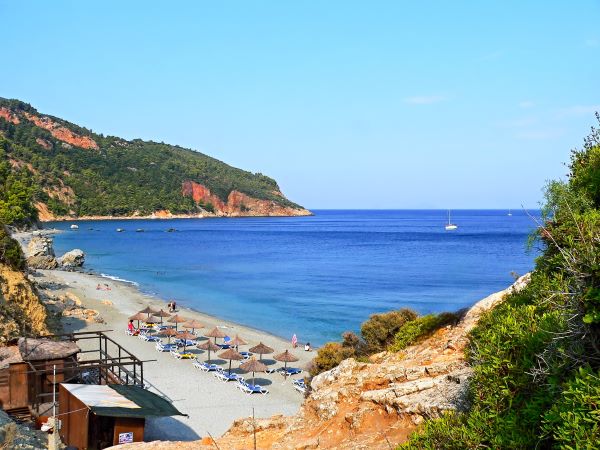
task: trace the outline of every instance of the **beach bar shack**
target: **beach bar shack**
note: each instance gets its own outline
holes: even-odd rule
[[[122,443],[139,442],[143,441],[145,421],[146,417],[182,415],[171,403],[154,393],[139,386],[129,385],[91,385],[62,383],[59,387],[59,417],[61,421],[60,434],[62,441],[67,445],[82,450],[94,450],[101,449]]]
[[[7,346],[0,348],[0,407],[9,413],[19,416],[30,414],[33,407],[42,403],[51,401],[54,384],[65,380],[72,376],[71,369],[77,362],[77,354],[81,351],[77,343],[66,341],[54,341],[47,339],[20,338]],[[56,380],[54,379],[53,368],[56,368]]]

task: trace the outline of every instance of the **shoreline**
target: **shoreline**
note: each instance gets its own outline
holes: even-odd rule
[[[254,415],[258,418],[266,418],[276,415],[294,416],[305,398],[293,388],[292,380],[307,376],[305,368],[316,354],[315,350],[306,353],[302,347],[293,349],[290,341],[256,328],[224,319],[178,304],[176,313],[190,320],[199,320],[205,327],[196,332],[199,344],[208,340],[202,335],[216,326],[232,337],[237,334],[247,342],[240,350],[246,350],[261,342],[273,348],[275,353],[263,355],[263,362],[270,368],[277,368],[284,365],[271,357],[287,349],[300,359],[291,366],[302,368],[303,372],[293,377],[283,377],[279,374],[255,373],[256,381],[270,391],[268,395],[248,395],[235,388],[235,383],[223,383],[210,374],[194,368],[191,360],[177,360],[171,354],[157,352],[154,344],[125,334],[129,316],[148,306],[167,310],[167,300],[145,292],[127,281],[109,279],[98,274],[81,271],[46,270],[36,269],[28,276],[35,284],[45,304],[50,305],[57,299],[67,297],[90,315],[77,315],[58,313],[62,330],[55,332],[66,333],[104,331],[108,336],[144,362],[144,381],[151,390],[169,398],[177,409],[190,416],[147,418],[145,440],[192,441],[211,435],[218,437],[229,429],[235,420]],[[53,234],[53,230],[39,230],[15,235],[21,244],[26,246],[28,237],[43,233]],[[227,369],[230,361],[219,359],[218,352],[211,352],[211,361]],[[187,349],[202,361],[206,361],[208,354],[194,346]],[[233,361],[232,371],[248,379],[253,375],[239,369],[239,362]],[[92,340],[78,341],[82,350],[91,350]],[[109,285],[109,290],[97,289],[98,285]]]
[[[298,214],[290,214],[280,215],[276,214],[266,215],[242,214],[224,214],[220,215],[216,214],[170,214],[155,214],[143,216],[90,216],[68,217],[63,216],[50,218],[46,217],[38,219],[42,223],[56,222],[83,221],[120,220],[153,220],[192,219],[207,219],[230,218],[268,218],[305,217],[314,216],[313,212],[309,210],[298,210]]]
[[[87,322],[78,317],[67,316],[61,317],[62,333],[93,331],[105,331],[107,335],[142,360],[151,361],[144,364],[145,382],[150,385],[150,389],[170,398],[176,408],[190,417],[169,417],[149,419],[146,434],[146,440],[198,440],[209,433],[216,437],[227,431],[236,419],[251,416],[253,408],[257,418],[265,418],[280,414],[293,415],[298,411],[304,397],[293,389],[292,379],[302,378],[306,373],[284,379],[280,374],[256,373],[256,380],[271,392],[267,395],[246,395],[235,388],[234,383],[222,383],[209,373],[204,373],[193,367],[192,360],[176,360],[168,353],[160,353],[155,350],[155,345],[125,334],[128,317],[147,306],[166,309],[166,300],[144,293],[126,282],[110,280],[95,274],[54,270],[37,270],[32,277],[41,292],[48,296],[67,295],[80,301],[83,308],[97,311],[98,315]],[[252,327],[221,319],[186,307],[178,306],[176,313],[188,319],[196,319],[206,326],[198,332],[198,344],[207,340],[201,335],[216,326],[232,337],[238,334],[249,344],[241,347],[241,351],[262,342],[275,349],[274,354],[263,355],[263,361],[270,367],[278,367],[283,364],[272,359],[273,355],[289,349],[300,359],[292,366],[304,369],[317,351],[306,352],[300,347],[293,350],[290,341]],[[227,369],[229,361],[221,360],[214,351],[210,360]],[[188,347],[188,351],[195,353],[202,362],[207,359],[206,353],[194,347]],[[253,376],[238,369],[239,363],[234,361],[232,369],[246,378]],[[109,284],[110,290],[96,290],[98,284]],[[86,349],[86,341],[80,341],[82,349]]]

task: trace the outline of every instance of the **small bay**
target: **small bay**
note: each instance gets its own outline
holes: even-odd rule
[[[406,307],[424,313],[459,310],[513,282],[513,273],[522,275],[533,268],[536,249],[527,250],[527,238],[536,225],[531,215],[538,216],[540,211],[529,213],[516,209],[510,217],[505,210],[458,210],[452,212],[452,221],[460,227],[454,231],[445,231],[447,212],[438,210],[318,210],[313,217],[78,221],[48,223],[47,227],[65,230],[54,237],[56,254],[80,247],[86,254],[86,267],[98,273],[136,283],[142,291],[217,316],[289,338],[296,332],[299,340],[317,345],[337,339],[344,330],[357,330],[370,314]],[[76,230],[69,229],[74,222],[80,227]]]

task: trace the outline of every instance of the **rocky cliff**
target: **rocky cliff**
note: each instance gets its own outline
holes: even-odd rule
[[[310,214],[307,210],[287,199],[282,193],[276,181],[260,173],[253,173],[239,169],[199,152],[173,145],[136,139],[130,141],[112,136],[105,136],[61,119],[41,113],[27,103],[0,98],[0,166],[5,164],[22,179],[28,179],[25,185],[38,185],[41,189],[32,190],[34,203],[41,221],[72,218],[153,217],[253,216],[293,216]]]
[[[524,276],[506,290],[493,294],[474,305],[456,326],[449,326],[439,330],[431,337],[398,353],[383,353],[373,356],[370,363],[358,362],[353,359],[344,360],[338,367],[314,377],[311,384],[312,390],[297,415],[290,417],[279,416],[254,421],[250,418],[238,419],[226,434],[217,440],[218,448],[237,449],[253,448],[254,431],[258,448],[289,449],[333,448],[338,449],[389,449],[402,442],[427,418],[437,417],[446,410],[459,410],[468,408],[466,397],[471,370],[463,352],[468,342],[468,335],[483,313],[502,301],[509,292],[522,289],[528,282],[530,276]],[[127,449],[169,449],[216,448],[209,438],[192,443],[171,443],[163,442],[113,447]]]
[[[223,216],[298,216],[311,215],[311,212],[302,208],[296,208],[279,204],[271,200],[257,199],[236,190],[231,191],[228,196],[226,201],[221,200],[218,196],[214,195],[207,187],[199,183],[188,180],[182,183],[182,195],[193,199],[196,204],[204,205],[213,210],[216,215]],[[277,190],[273,190],[273,194],[283,198],[283,194]]]
[[[0,263],[0,346],[8,340],[21,336],[48,334],[47,318],[47,311],[33,285],[22,272]]]

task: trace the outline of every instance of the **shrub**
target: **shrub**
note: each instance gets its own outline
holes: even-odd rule
[[[345,347],[341,344],[336,342],[330,342],[318,349],[317,356],[313,359],[310,374],[311,376],[315,376],[320,373],[331,369],[337,366],[345,359],[355,356],[354,348],[349,347]]]
[[[396,335],[403,325],[417,318],[417,314],[412,310],[404,308],[400,310],[386,313],[372,315],[367,321],[362,324],[361,329],[361,334],[369,353],[376,353],[387,349],[388,346],[393,343]]]
[[[460,320],[460,313],[442,313],[440,314],[432,314],[416,318],[404,324],[395,335],[394,342],[389,348],[390,351],[399,351],[410,345],[414,344],[430,335],[437,330],[448,325],[454,325]]]
[[[0,224],[0,262],[4,263],[16,270],[22,270],[25,266],[25,262],[21,248],[18,242],[11,238],[3,224]]]
[[[595,373],[588,367],[582,367],[572,379],[565,383],[562,393],[550,410],[545,414],[543,429],[554,441],[556,446],[563,448],[595,448],[600,442],[600,373]]]

